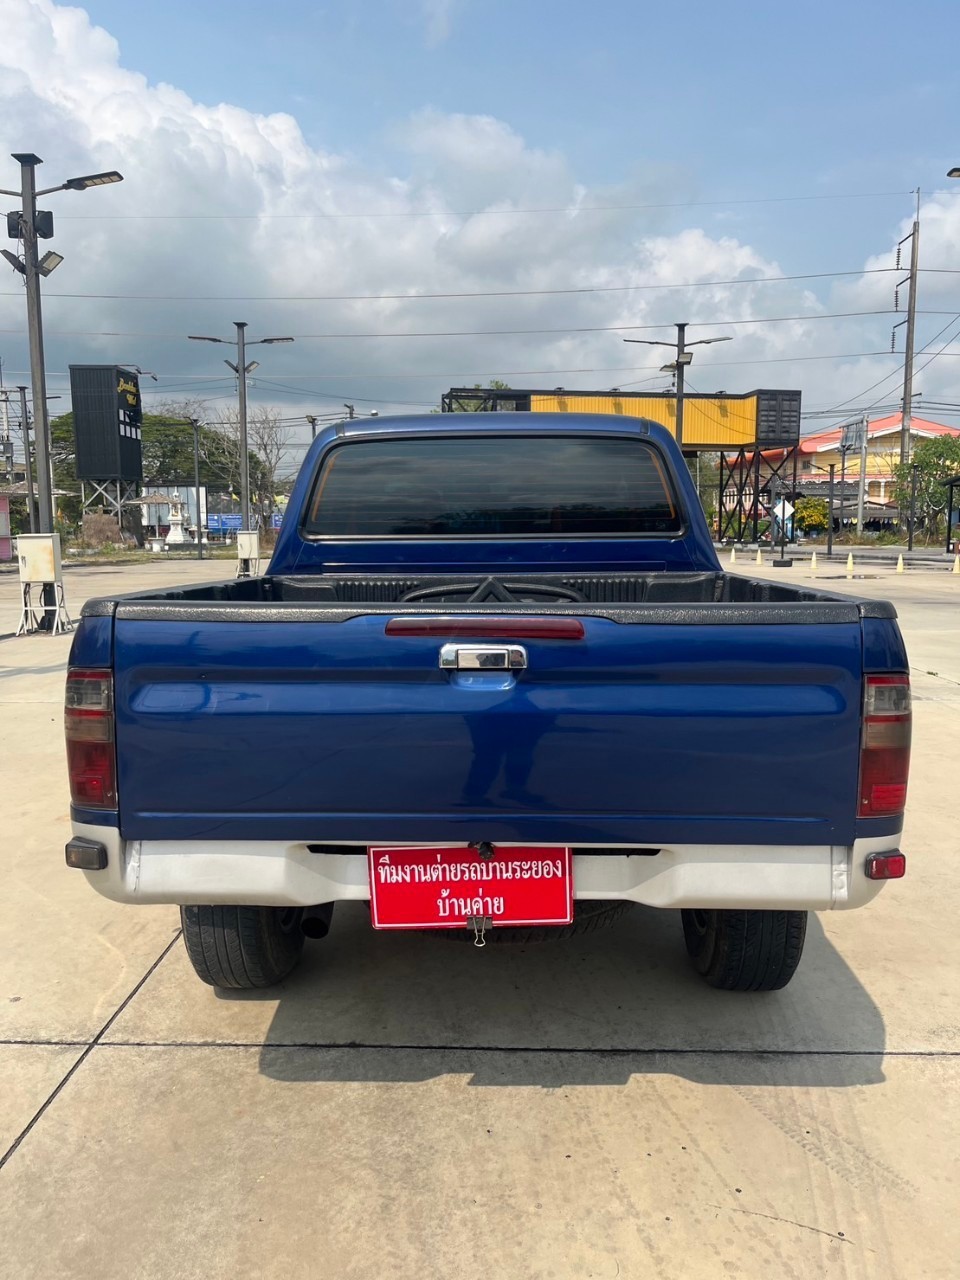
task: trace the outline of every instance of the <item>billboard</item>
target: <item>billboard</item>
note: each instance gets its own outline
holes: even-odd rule
[[[135,372],[116,365],[70,365],[70,382],[74,424],[77,479],[94,481],[142,481],[142,406],[138,377]]]
[[[775,390],[764,389],[738,394],[711,394],[689,393],[684,396],[683,449],[722,450],[755,448],[789,448],[799,442],[801,418],[801,392],[797,390]],[[658,423],[676,436],[677,399],[675,392],[647,393],[643,392],[542,390],[487,388],[452,388],[441,397],[442,412],[492,412],[587,413],[644,418]]]

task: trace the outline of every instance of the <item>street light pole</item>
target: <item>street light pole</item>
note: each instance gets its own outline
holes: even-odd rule
[[[731,335],[702,339],[687,344],[685,337],[687,322],[675,324],[677,331],[676,343],[663,340],[631,339],[625,337],[624,342],[637,344],[675,347],[676,352],[675,361],[671,364],[662,367],[661,372],[673,372],[676,379],[676,440],[678,445],[682,447],[683,439],[684,406],[684,383],[685,367],[692,362],[693,354],[688,347],[709,344],[731,340]]]
[[[53,534],[54,528],[53,484],[45,376],[40,288],[40,277],[50,274],[63,260],[62,256],[52,251],[38,259],[37,196],[64,190],[81,190],[122,181],[122,175],[113,171],[78,177],[38,192],[36,186],[36,167],[42,163],[41,158],[32,153],[11,153],[21,170],[21,192],[0,189],[0,194],[20,197],[21,208],[15,216],[23,251],[22,260],[5,249],[2,254],[24,277],[27,306],[28,332],[37,465],[38,525],[40,534]],[[41,619],[38,630],[51,631],[58,608],[55,583],[49,582],[43,585]],[[44,236],[52,235],[52,217],[45,215]]]
[[[238,377],[241,508],[241,517],[244,531],[251,531],[251,509],[250,498],[247,397],[247,375],[259,366],[257,361],[246,362],[246,345],[265,345],[294,342],[293,337],[271,337],[247,342],[245,336],[246,322],[234,322],[237,334],[236,340],[224,339],[212,336],[198,335],[188,335],[189,340],[203,341],[236,346],[238,358],[236,363],[229,360],[224,361]]]
[[[29,153],[13,154],[21,167],[21,193],[22,207],[20,222],[23,250],[29,345],[37,468],[38,517],[40,533],[53,533],[53,507],[43,345],[36,228],[36,165],[42,163],[39,157]]]
[[[197,556],[198,560],[203,560],[201,503],[200,490],[199,461],[199,441],[200,423],[197,418],[190,419],[194,440],[194,472],[196,503],[196,524]]]
[[[237,366],[239,394],[240,464],[241,492],[241,517],[244,530],[251,530],[250,513],[249,469],[247,409],[247,371],[245,355],[245,334],[246,322],[234,322],[237,333],[238,360]]]
[[[18,217],[18,227],[23,247],[22,261],[6,251],[3,255],[24,275],[25,283],[37,467],[38,519],[40,533],[52,533],[54,517],[50,438],[47,411],[40,289],[40,277],[49,274],[63,260],[59,254],[48,252],[41,262],[38,257],[37,197],[64,190],[85,190],[122,181],[122,175],[115,170],[70,179],[58,185],[38,192],[36,188],[36,167],[42,163],[41,158],[32,153],[12,153],[12,158],[19,163],[21,171],[21,192],[0,189],[0,194],[20,197],[21,207]],[[47,235],[52,233],[52,218],[47,215],[48,223]],[[54,590],[49,587],[50,601]]]

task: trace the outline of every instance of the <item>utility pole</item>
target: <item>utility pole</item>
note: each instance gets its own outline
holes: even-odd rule
[[[25,461],[25,479],[27,491],[27,500],[30,530],[31,534],[36,533],[36,520],[29,423],[27,404],[27,387],[23,385],[17,385],[20,399],[21,429]]]
[[[0,407],[2,407],[2,448],[5,474],[9,476],[11,483],[13,470],[13,446],[10,431],[9,406],[9,393],[2,385],[2,364],[0,364]]]
[[[828,557],[832,556],[833,550],[834,526],[834,496],[836,463],[829,463],[828,515],[827,553]]]
[[[918,188],[916,213],[911,232],[898,245],[897,263],[899,267],[900,249],[908,238],[911,242],[909,277],[909,296],[906,326],[900,459],[901,465],[905,465],[909,462],[911,450],[912,394],[919,253],[919,213],[920,193]]]
[[[676,364],[676,440],[678,445],[682,447],[683,437],[684,397],[684,388],[685,366],[692,360],[692,356],[686,350],[685,339],[686,323],[677,323]]]
[[[316,438],[317,420],[315,415],[305,415],[311,430],[311,441],[314,441]]]

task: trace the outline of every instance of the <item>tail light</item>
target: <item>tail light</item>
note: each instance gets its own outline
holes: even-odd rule
[[[84,808],[109,810],[117,808],[117,793],[113,690],[112,676],[109,670],[73,670],[68,671],[65,701],[65,726],[68,767],[72,804]]]
[[[894,816],[903,812],[906,798],[911,738],[911,703],[909,677],[905,674],[892,675],[866,675],[860,764],[859,817]]]

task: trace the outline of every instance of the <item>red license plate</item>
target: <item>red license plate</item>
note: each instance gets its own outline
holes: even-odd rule
[[[495,846],[493,857],[484,859],[472,848],[439,846],[435,847],[376,847],[368,850],[373,926],[378,929],[465,928],[470,917],[481,917],[497,925],[563,925],[572,922],[573,896],[570,848],[548,846]]]

